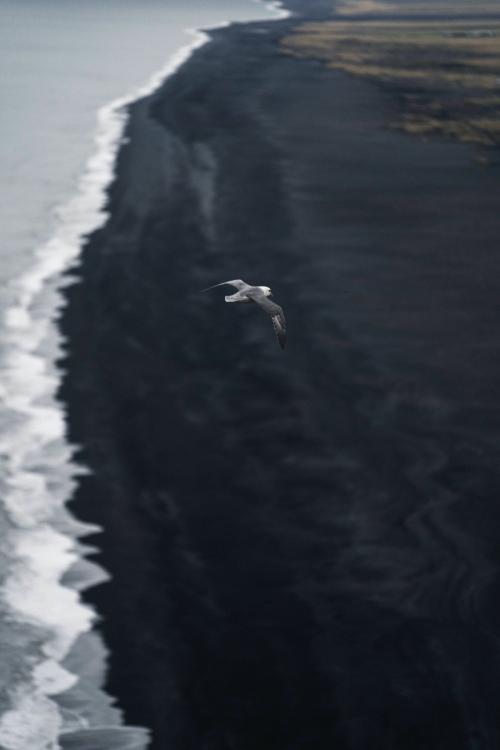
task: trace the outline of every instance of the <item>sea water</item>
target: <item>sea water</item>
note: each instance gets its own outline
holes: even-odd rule
[[[81,601],[80,591],[106,579],[106,573],[84,557],[90,551],[81,540],[95,529],[74,519],[65,507],[84,468],[74,461],[74,449],[66,439],[65,416],[56,396],[60,378],[57,363],[63,345],[56,326],[64,272],[79,255],[82,237],[105,222],[104,202],[131,101],[153,90],[208,38],[202,33],[193,31],[233,21],[278,16],[278,9],[248,0],[79,0],[0,0],[0,376],[0,650],[3,658],[0,679],[0,747],[9,750],[51,750],[55,748],[146,748],[147,730],[123,726],[121,713],[102,689],[105,673],[106,649],[94,627],[96,613]]]

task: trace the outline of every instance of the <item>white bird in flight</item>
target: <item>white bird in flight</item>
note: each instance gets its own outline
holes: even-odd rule
[[[280,345],[283,350],[286,344],[286,320],[282,308],[278,305],[269,299],[272,293],[271,289],[267,286],[253,286],[246,283],[240,279],[236,279],[217,284],[201,291],[207,291],[214,288],[225,285],[229,285],[235,287],[238,291],[234,294],[225,296],[225,301],[229,303],[256,303],[271,317],[274,329]]]

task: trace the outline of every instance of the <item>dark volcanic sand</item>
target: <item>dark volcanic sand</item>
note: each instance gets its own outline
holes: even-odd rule
[[[151,726],[157,750],[497,750],[500,745],[500,597],[498,587],[500,552],[500,299],[499,294],[500,170],[477,165],[471,149],[447,143],[424,143],[385,129],[392,101],[374,87],[310,63],[279,55],[277,41],[292,21],[237,26],[221,31],[152,97],[133,105],[128,135],[110,197],[111,218],[105,228],[91,237],[82,255],[81,282],[69,288],[61,329],[70,338],[63,395],[68,408],[71,439],[82,445],[82,459],[95,473],[82,481],[73,508],[81,518],[102,524],[99,557],[114,579],[89,593],[103,617],[102,629],[113,654],[108,689],[117,696],[129,723]],[[269,319],[251,306],[225,306],[221,289],[200,295],[196,290],[234,276],[270,285],[288,315],[290,339],[284,354],[275,342]]]

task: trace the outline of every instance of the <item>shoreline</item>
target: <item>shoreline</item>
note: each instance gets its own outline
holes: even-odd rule
[[[111,652],[109,688],[125,712],[126,722],[153,728],[153,747],[231,747],[364,748],[375,741],[385,748],[470,747],[473,736],[494,737],[496,700],[481,688],[480,655],[494,658],[495,650],[481,621],[497,616],[481,590],[498,563],[479,520],[467,517],[467,489],[472,485],[491,511],[498,479],[492,446],[500,428],[495,414],[485,423],[483,410],[496,393],[497,371],[493,334],[495,213],[497,172],[472,165],[468,147],[439,143],[423,144],[382,129],[389,98],[369,85],[277,54],[277,41],[290,21],[255,22],[221,30],[150,97],[133,105],[109,198],[110,220],[88,241],[77,269],[82,281],[67,288],[61,326],[69,345],[62,397],[68,407],[71,441],[83,446],[80,458],[94,473],[83,480],[72,505],[77,517],[103,526],[98,559],[111,574],[113,582],[85,593],[103,617],[101,628]],[[195,290],[233,276],[269,280],[290,318],[291,343],[285,359],[276,350],[267,322],[258,327],[248,315],[229,316],[217,297],[197,300]],[[479,239],[481,258],[472,269],[466,265],[474,237]],[[444,728],[431,723],[436,708],[450,719]],[[483,665],[485,682],[499,683],[495,668]],[[390,709],[396,720],[390,737],[382,719]],[[454,344],[450,334],[460,322],[463,340]],[[459,658],[462,647],[476,656],[469,665]],[[481,360],[481,374],[468,367],[469,358]],[[461,319],[457,298],[473,317]],[[224,64],[231,65],[231,76],[219,76]],[[458,241],[461,263],[452,255]],[[476,348],[472,332],[482,331]],[[479,479],[487,468],[488,487]],[[465,521],[475,526],[469,539]]]
[[[89,742],[103,748],[118,746],[138,750],[150,745],[149,728],[127,722],[113,695],[105,693],[105,669],[111,655],[109,649],[100,638],[99,628],[95,627],[80,635],[61,663],[63,673],[74,674],[81,681],[74,686],[57,693],[54,702],[61,712],[63,731],[59,738],[62,748],[85,748]],[[95,207],[95,219],[86,215],[87,229],[78,232],[92,236],[111,219],[108,210],[108,195],[116,179],[116,164],[120,151],[126,142],[130,109],[142,100],[153,96],[182,66],[197,50],[211,42],[211,34],[238,24],[255,22],[229,21],[197,29],[185,28],[185,33],[193,37],[192,41],[183,45],[171,56],[160,70],[153,73],[147,82],[135,90],[104,105],[97,113],[97,129],[94,138],[98,150],[90,156],[80,184],[80,193],[61,209],[63,213],[71,213],[71,205],[79,202],[89,190],[89,186],[93,181],[101,197],[94,196],[100,208]],[[74,589],[82,594],[82,603],[90,604],[94,619],[99,622],[100,612],[92,596],[92,589],[110,581],[106,567],[89,559],[89,547],[77,545],[78,559],[65,573],[66,581],[82,579],[75,588],[71,583],[66,583],[67,588]],[[255,0],[258,4],[280,15],[270,21],[279,20],[289,15],[280,2],[267,3]],[[98,652],[103,662],[95,675],[85,675],[87,659],[95,660]],[[74,282],[72,264],[70,269],[63,273],[58,291],[64,293],[65,286]],[[73,718],[81,707],[91,717],[89,725],[83,715],[76,725]],[[93,174],[104,164],[110,175],[98,178]],[[93,536],[92,524],[82,524],[75,514],[75,524],[88,526],[85,537]],[[46,254],[50,254],[51,239],[47,244]],[[71,443],[74,453],[80,449]],[[71,510],[72,499],[67,504]],[[98,530],[98,541],[102,533]],[[86,693],[90,688],[92,695]]]

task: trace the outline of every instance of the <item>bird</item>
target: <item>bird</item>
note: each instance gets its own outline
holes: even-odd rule
[[[236,293],[225,296],[225,301],[229,303],[255,303],[271,317],[274,329],[281,349],[285,349],[287,337],[286,322],[283,310],[279,305],[269,299],[272,294],[271,288],[267,286],[258,286],[250,285],[240,279],[235,279],[219,283],[202,290],[204,292],[221,286],[228,285],[238,289]]]

